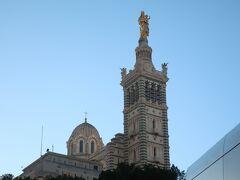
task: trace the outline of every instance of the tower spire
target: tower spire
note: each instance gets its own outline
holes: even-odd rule
[[[145,11],[141,11],[140,18],[139,16],[138,21],[140,28],[140,37],[138,43],[139,44],[136,48],[135,50],[136,54],[136,62],[134,66],[135,70],[141,73],[145,73],[146,72],[151,73],[156,70],[152,62],[152,50],[150,46],[148,46],[148,41],[147,37],[149,36],[149,21],[150,17],[143,12]]]
[[[138,21],[140,28],[140,37],[138,43],[140,44],[135,48],[136,56],[136,62],[133,70],[130,70],[128,74],[125,68],[122,69],[122,78],[121,85],[123,86],[124,96],[124,107],[123,111],[124,115],[124,148],[126,149],[123,153],[125,162],[134,163],[137,165],[143,165],[147,163],[159,166],[166,169],[170,168],[169,153],[168,124],[166,94],[166,84],[168,79],[167,74],[167,64],[162,64],[162,71],[156,70],[152,61],[152,50],[148,43],[147,37],[149,36],[149,19],[151,18],[142,11]]]

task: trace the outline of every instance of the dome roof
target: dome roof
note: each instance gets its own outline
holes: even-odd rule
[[[81,134],[82,136],[87,137],[91,136],[93,133],[96,137],[97,135],[97,138],[100,138],[100,136],[97,129],[92,125],[86,121],[85,122],[77,126],[73,131],[69,139],[70,140],[75,137]]]

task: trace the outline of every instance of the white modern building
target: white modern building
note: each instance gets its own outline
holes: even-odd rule
[[[186,180],[239,180],[240,178],[240,124],[238,124],[235,128],[226,135],[210,149],[201,157],[194,163],[188,168],[186,175]]]

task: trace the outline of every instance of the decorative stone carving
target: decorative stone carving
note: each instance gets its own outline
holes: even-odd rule
[[[164,82],[167,82],[168,80],[167,74],[168,66],[167,68],[168,63],[163,63],[162,66],[162,73]]]
[[[168,68],[167,67],[168,63],[163,63],[162,66],[162,70],[163,74],[166,74],[167,76],[167,72]]]
[[[121,68],[121,75],[123,80],[125,78],[127,74],[127,69],[125,68]]]
[[[144,11],[141,11],[141,14],[138,20],[140,27],[140,39],[147,39],[147,36],[149,36],[149,26],[148,28],[149,24],[148,22],[150,18],[149,16],[144,14]]]

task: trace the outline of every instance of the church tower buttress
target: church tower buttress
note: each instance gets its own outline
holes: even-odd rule
[[[150,18],[142,11],[138,20],[140,27],[140,33],[139,46],[135,49],[136,55],[136,62],[133,70],[127,72],[126,68],[122,68],[121,71],[122,78],[121,85],[123,86],[124,96],[124,108],[123,112],[124,116],[124,160],[129,163],[134,163],[138,165],[151,164],[157,165],[163,168],[170,168],[169,155],[169,148],[168,123],[166,97],[166,84],[168,80],[167,73],[167,63],[162,64],[162,70],[160,71],[156,70],[152,62],[152,49],[148,45],[147,37],[149,34],[148,22]]]

